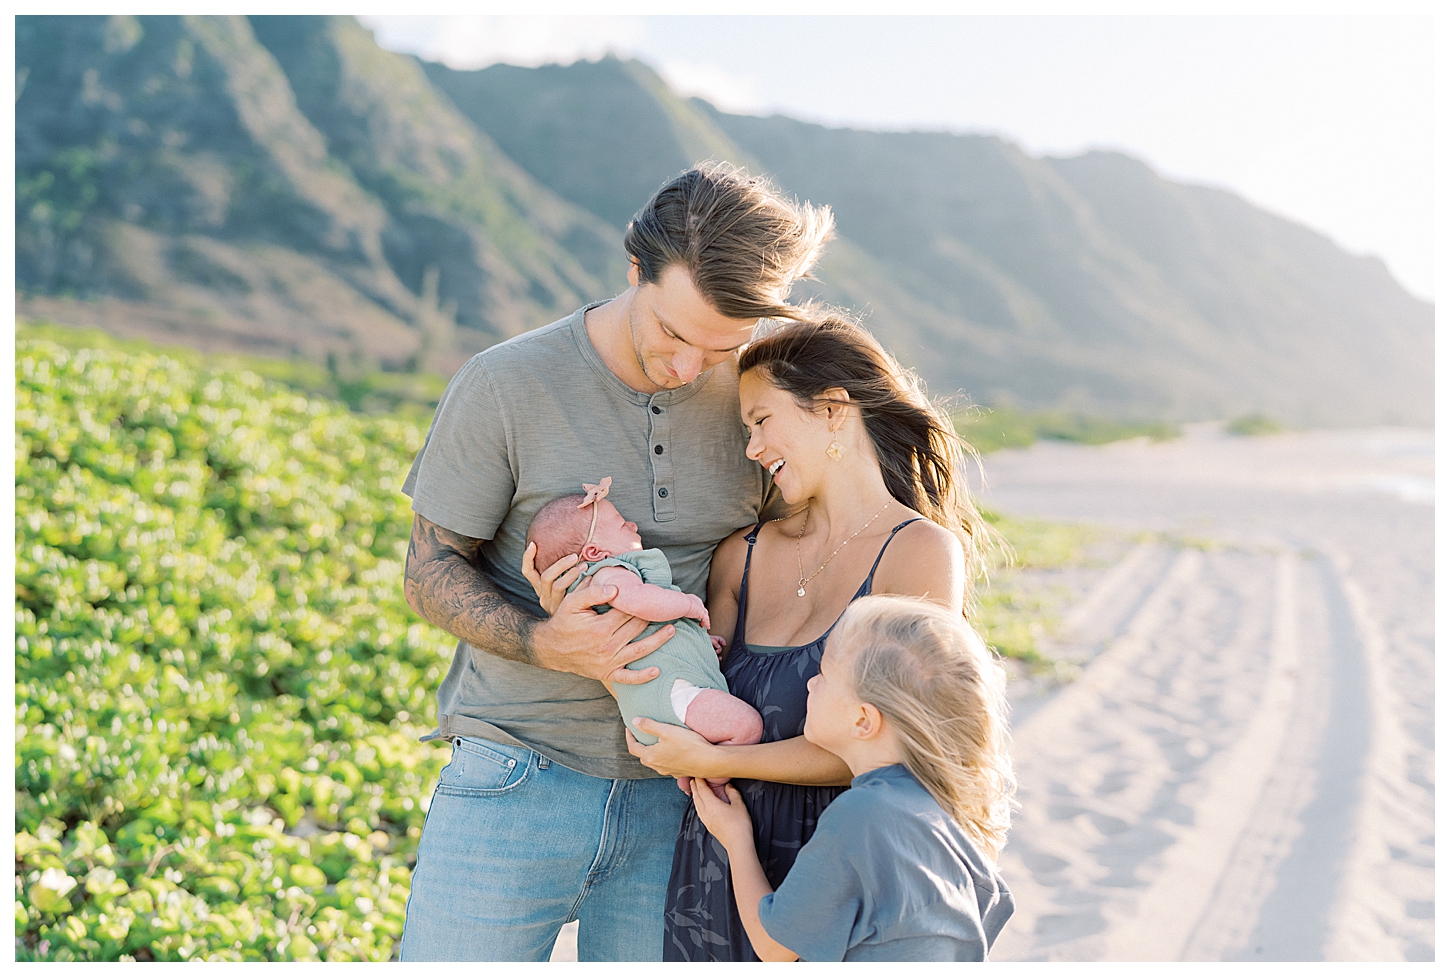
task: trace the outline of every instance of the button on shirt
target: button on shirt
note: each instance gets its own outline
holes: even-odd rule
[[[591,344],[581,310],[563,320],[492,347],[472,358],[450,382],[403,488],[418,514],[452,532],[485,541],[479,553],[480,567],[516,605],[542,615],[537,598],[520,569],[527,527],[543,504],[611,475],[610,500],[625,518],[638,524],[645,547],[663,550],[681,590],[703,596],[715,545],[737,528],[754,524],[772,493],[768,473],[745,456],[747,437],[739,416],[738,379],[733,360],[723,362],[683,387],[651,394],[634,391],[608,370]],[[599,681],[505,659],[461,641],[438,695],[439,737],[468,736],[531,748],[572,769],[595,776],[633,778],[658,776],[628,753],[616,704]]]
[[[891,765],[862,774],[822,813],[816,830],[778,890],[761,898],[759,917],[769,936],[807,961],[982,961],[1014,908],[1012,896],[994,867],[904,765]]]

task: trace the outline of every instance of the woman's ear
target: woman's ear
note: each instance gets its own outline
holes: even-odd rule
[[[627,281],[631,287],[637,287],[639,284],[639,278],[640,268],[638,260],[633,257],[629,257],[629,266],[627,272]]]
[[[848,391],[840,387],[833,387],[827,389],[820,394],[820,399],[825,401],[824,407],[826,412],[829,427],[832,432],[837,431],[844,422],[850,406],[850,397]]]

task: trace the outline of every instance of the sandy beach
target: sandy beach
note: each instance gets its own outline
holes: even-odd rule
[[[1014,682],[1014,748],[1021,808],[1001,864],[1019,907],[993,950],[994,960],[1282,961],[1433,960],[1434,949],[1433,578],[1433,433],[1383,429],[1234,438],[1201,424],[1173,443],[1129,442],[1098,447],[1045,443],[988,457],[985,503],[1000,512],[1109,527],[1126,543],[1080,587],[1052,640],[1053,653],[1083,664],[1075,680],[1044,691],[1041,683]]]
[[[1018,905],[991,954],[995,961],[1422,961],[1434,959],[1433,433],[1401,429],[1301,433],[1252,438],[1224,436],[1216,425],[1194,425],[1172,442],[1135,441],[1096,447],[1050,442],[987,456],[984,504],[1003,513],[1104,527],[1108,557],[1094,566],[1047,575],[1041,586],[1068,591],[1059,625],[1044,644],[1050,654],[1074,665],[1072,681],[1013,680],[1014,751],[1021,808],[1000,865]],[[576,924],[567,926],[553,959],[574,960]]]

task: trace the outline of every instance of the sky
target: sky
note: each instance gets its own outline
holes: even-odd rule
[[[467,69],[499,62],[534,66],[613,54],[647,62],[681,94],[703,96],[725,111],[785,115],[827,125],[889,130],[921,129],[998,134],[1036,155],[1073,155],[1091,148],[1119,150],[1143,159],[1168,178],[1228,188],[1266,209],[1320,230],[1352,253],[1378,255],[1411,293],[1430,300],[1434,293],[1434,25],[1428,16],[558,16],[363,16],[381,45]]]

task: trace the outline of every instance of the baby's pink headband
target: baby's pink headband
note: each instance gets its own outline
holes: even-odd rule
[[[597,503],[607,496],[612,480],[611,476],[604,476],[597,485],[582,483],[585,491],[585,499],[576,507],[580,509],[593,505],[594,509],[591,518],[591,526],[584,545],[588,545],[596,528],[598,511]]]

